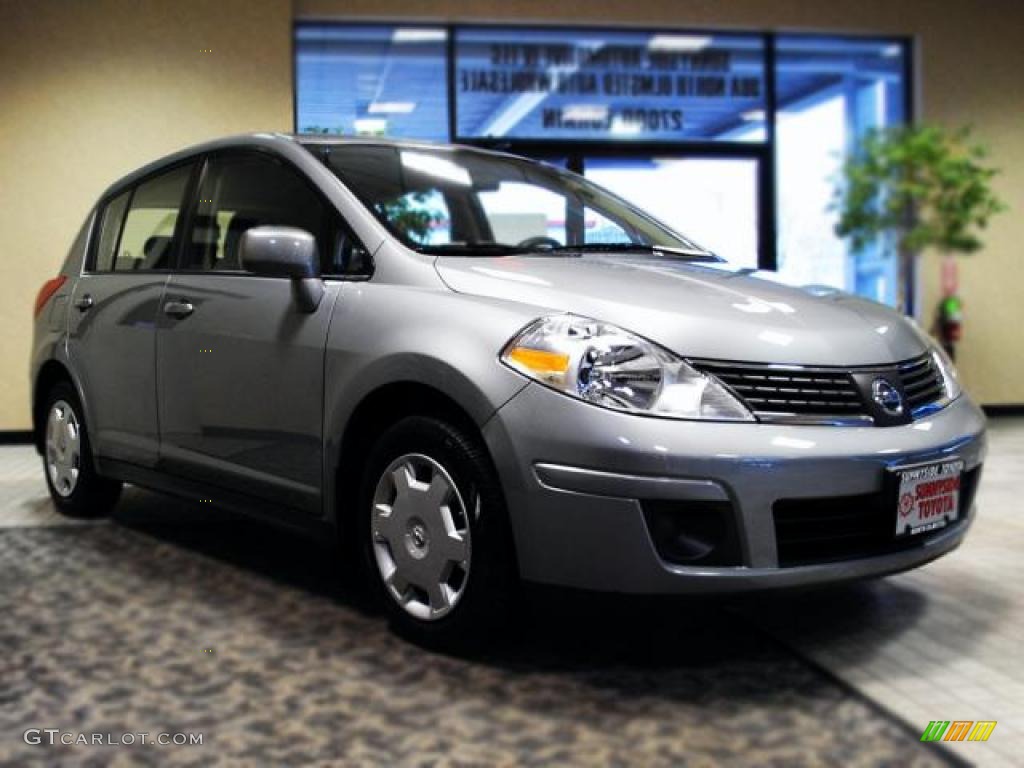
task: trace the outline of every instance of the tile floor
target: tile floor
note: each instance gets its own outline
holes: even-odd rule
[[[522,675],[553,687],[541,700],[568,685],[554,737],[587,738],[576,746],[595,759],[630,757],[625,744],[588,727],[575,716],[608,706],[601,689],[630,690],[619,711],[604,724],[650,734],[652,751],[643,753],[651,765],[691,758],[695,764],[727,763],[739,756],[766,764],[931,764],[942,762],[996,766],[1020,765],[1024,747],[1024,558],[1024,488],[1024,419],[1002,418],[992,422],[990,454],[978,499],[980,515],[966,543],[958,552],[915,572],[846,587],[737,600],[698,610],[712,628],[693,640],[672,640],[700,663],[672,665],[673,644],[656,644],[656,674],[644,662],[601,659],[636,644],[621,635],[595,657],[592,669],[572,651],[569,673],[559,645],[573,644],[573,629],[563,627],[549,643],[533,643],[479,672],[479,665],[439,662],[444,686],[454,685],[462,674],[476,675],[496,690],[516,690]],[[140,573],[161,563],[179,577],[171,585],[147,576],[137,592],[121,595],[126,616],[147,615],[151,631],[187,637],[193,613],[160,609],[182,589],[202,612],[234,600],[220,591],[257,589],[266,602],[252,609],[262,620],[274,612],[274,601],[369,637],[370,651],[325,644],[316,637],[284,638],[285,648],[312,654],[310,671],[292,660],[296,678],[330,667],[345,676],[375,647],[404,665],[421,658],[336,597],[324,603],[319,577],[306,571],[327,569],[329,560],[308,559],[301,543],[286,546],[283,557],[264,556],[278,535],[248,524],[240,538],[238,524],[146,492],[130,491],[113,521],[70,523],[56,514],[47,500],[37,457],[28,446],[0,446],[0,591],[37,600],[36,626],[61,628],[77,618],[101,635],[124,616],[89,610],[83,594],[89,584],[112,596]],[[925,749],[915,738],[930,720],[998,720],[990,742]],[[81,709],[65,713],[62,698],[49,700],[28,679],[20,693],[0,692],[0,713],[25,715],[18,705],[34,699],[53,717],[83,717]],[[31,666],[50,664],[9,617],[0,620],[0,632]],[[489,703],[524,727],[548,733],[552,723],[498,696]],[[541,754],[528,732],[507,741],[493,756],[520,763]],[[365,717],[380,758],[408,762],[413,753],[388,753],[387,731],[369,712]],[[248,662],[279,647],[272,633],[243,640],[239,658]],[[484,734],[487,707],[459,725],[465,733]],[[237,742],[254,726],[242,722],[235,733],[227,716],[215,725]],[[686,697],[699,690],[714,690],[703,714]],[[714,729],[716,719],[725,727],[722,744],[706,736],[701,723]],[[752,640],[718,645],[721,632],[750,634]],[[67,615],[53,608],[48,596],[73,597]],[[74,638],[60,639],[51,653],[75,653]],[[225,686],[274,687],[275,681],[248,679]],[[61,690],[81,696],[71,668]],[[276,750],[272,729],[253,738]],[[206,587],[189,573],[208,579],[216,569],[218,585]],[[687,626],[670,622],[669,633],[686,638]],[[0,765],[17,756],[0,743]],[[690,740],[665,738],[677,726]],[[160,641],[159,635],[140,639],[140,649]],[[21,667],[11,665],[9,679],[18,681]],[[345,709],[341,714],[359,721],[364,715]],[[53,568],[66,561],[73,577]],[[109,572],[93,572],[97,557]],[[240,626],[253,623],[248,612],[239,619]],[[737,732],[751,733],[747,742],[737,740]],[[847,726],[856,738],[838,736]],[[763,736],[777,727],[779,739]],[[183,703],[171,696],[168,708]]]

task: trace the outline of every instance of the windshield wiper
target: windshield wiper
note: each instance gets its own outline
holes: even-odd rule
[[[499,255],[510,255],[530,253],[538,249],[528,248],[498,243],[485,242],[483,243],[452,243],[420,246],[416,250],[422,253],[434,255],[482,255],[486,256]]]
[[[661,253],[673,256],[678,256],[697,261],[708,261],[717,262],[723,260],[712,252],[699,249],[689,249],[677,247],[653,244],[627,243],[584,243],[572,245],[564,245],[545,249],[545,251],[562,252],[626,253],[630,252]]]

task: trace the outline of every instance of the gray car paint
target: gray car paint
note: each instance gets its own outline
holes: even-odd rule
[[[790,364],[856,366],[901,361],[923,354],[926,347],[905,321],[881,305],[839,292],[815,293],[761,279],[741,271],[669,258],[628,256],[586,255],[578,257],[516,256],[487,260],[445,257],[438,260],[438,270],[448,285],[455,291],[515,300],[556,310],[565,310],[617,324],[687,357]]]
[[[314,314],[301,318],[284,280],[251,276],[174,275],[130,276],[87,276],[82,269],[90,228],[87,220],[61,271],[71,278],[52,300],[57,322],[45,311],[36,322],[31,369],[33,383],[49,360],[64,366],[80,392],[101,472],[119,461],[149,464],[156,453],[163,472],[175,472],[167,487],[215,481],[265,495],[290,517],[334,519],[341,437],[360,401],[387,384],[416,381],[452,396],[480,427],[507,495],[522,575],[538,581],[624,591],[682,592],[810,583],[890,572],[922,563],[960,543],[964,527],[907,553],[818,566],[778,569],[769,508],[775,498],[877,491],[886,468],[955,454],[973,468],[984,459],[984,417],[966,396],[913,424],[891,428],[697,423],[622,414],[587,404],[532,383],[498,362],[499,351],[520,328],[549,311],[571,311],[621,325],[684,356],[807,365],[874,365],[906,360],[926,350],[924,336],[891,309],[833,291],[813,292],[777,285],[742,272],[660,258],[566,257],[441,258],[419,255],[400,244],[332,173],[290,136],[257,134],[213,141],[153,163],[114,184],[111,192],[175,161],[222,149],[247,147],[272,153],[300,169],[342,215],[373,257],[374,274],[367,282],[325,278],[328,295]],[[732,498],[741,530],[744,565],[738,568],[690,569],[663,564],[654,552],[636,498],[641,491],[688,499],[699,493]],[[96,321],[77,317],[69,302],[86,286],[105,301]],[[193,315],[176,322],[149,308],[179,294],[199,305]],[[145,339],[145,322],[153,322],[154,353]],[[153,444],[154,413],[159,413],[159,439]],[[142,399],[121,413],[117,403]]]

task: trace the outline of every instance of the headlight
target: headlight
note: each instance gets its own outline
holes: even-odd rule
[[[561,314],[538,319],[507,344],[501,355],[502,361],[514,369],[548,386],[571,396],[615,410],[674,418],[731,421],[753,421],[754,417],[744,405],[714,378],[698,372],[672,353],[613,325],[569,314]]]
[[[935,366],[940,372],[946,397],[950,400],[955,400],[962,392],[962,388],[954,364],[945,351],[938,346],[934,346],[931,351],[931,355]]]

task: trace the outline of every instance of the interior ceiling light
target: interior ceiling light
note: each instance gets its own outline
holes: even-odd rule
[[[439,42],[444,42],[447,38],[446,30],[435,28],[400,27],[393,30],[392,37],[392,42],[397,44],[406,43]]]
[[[368,107],[368,113],[373,114],[408,114],[414,111],[417,105],[415,102],[372,102]]]
[[[576,104],[565,106],[562,113],[563,120],[567,120],[583,122],[590,121],[603,121],[607,119],[609,110],[607,106],[596,104]]]
[[[708,47],[712,43],[712,38],[708,36],[661,34],[652,36],[648,44],[648,49],[653,50],[679,52],[696,52]]]

